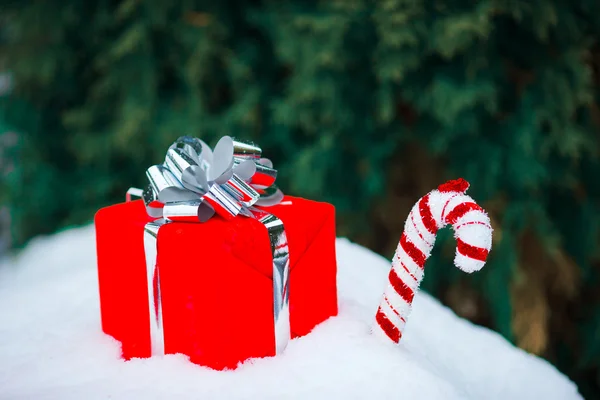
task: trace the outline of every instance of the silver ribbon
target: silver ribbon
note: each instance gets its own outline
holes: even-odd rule
[[[168,221],[195,222],[205,222],[216,213],[227,220],[241,214],[247,216],[251,216],[248,206],[267,206],[279,203],[284,195],[275,185],[277,171],[273,169],[270,160],[261,157],[262,150],[253,143],[235,140],[228,136],[221,137],[213,152],[209,146],[200,139],[186,136],[179,139],[168,149],[164,164],[149,167],[146,174],[150,183],[142,195],[149,215],[157,218],[161,217]]]
[[[283,193],[274,185],[277,173],[269,159],[262,158],[262,149],[253,143],[235,140],[227,136],[222,137],[213,150],[200,139],[186,136],[179,138],[168,150],[164,163],[150,167],[146,173],[149,183],[145,190],[134,188],[128,190],[126,200],[131,201],[133,197],[141,197],[144,201],[148,215],[158,219],[146,225],[144,233],[151,332],[152,354],[164,354],[164,334],[163,330],[159,270],[156,265],[158,229],[164,224],[172,222],[205,222],[216,214],[228,220],[239,215],[256,219],[267,228],[273,257],[273,295],[276,355],[285,349],[290,337],[289,308],[289,249],[283,223],[279,218],[256,206],[266,207],[277,204],[283,199]]]

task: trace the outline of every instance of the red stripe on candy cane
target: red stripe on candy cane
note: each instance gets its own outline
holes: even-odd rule
[[[392,268],[389,274],[389,279],[390,283],[398,294],[409,304],[411,303],[414,297],[414,293],[412,289],[397,275],[396,271]]]
[[[465,272],[472,272],[483,267],[491,248],[492,230],[489,219],[484,210],[464,193],[470,184],[462,179],[458,179],[444,184],[420,199],[416,205],[423,227],[416,219],[417,209],[413,207],[405,225],[405,231],[401,236],[396,253],[396,258],[388,276],[388,283],[375,319],[377,323],[374,328],[382,331],[385,337],[395,343],[399,342],[417,290],[423,274],[425,262],[428,257],[434,240],[428,235],[437,233],[438,228],[451,224],[455,232],[457,251],[454,264]],[[409,286],[405,281],[410,278],[416,281]],[[459,228],[469,225],[469,227],[459,230]],[[413,273],[405,264],[411,266]],[[428,237],[429,241],[425,239],[424,234]],[[450,208],[447,215],[446,208]]]
[[[417,265],[422,269],[426,260],[426,255],[420,250],[411,242],[408,239],[406,233],[403,233],[400,240],[400,244],[402,248]]]
[[[432,233],[432,234],[436,234],[438,229],[437,225],[433,217],[428,203],[429,201],[429,194],[422,198],[419,202],[419,210],[423,223],[428,231]]]
[[[457,238],[457,248],[459,253],[467,257],[480,261],[486,261],[487,256],[489,252],[487,249],[474,246],[468,244],[464,242],[459,238]]]
[[[484,211],[480,206],[473,202],[469,202],[467,203],[462,203],[456,206],[453,210],[449,212],[445,219],[449,224],[453,224],[468,212],[473,210]]]
[[[388,318],[379,307],[376,316],[376,320],[378,324],[381,329],[387,336],[391,340],[396,343],[398,343],[402,335],[400,331]]]

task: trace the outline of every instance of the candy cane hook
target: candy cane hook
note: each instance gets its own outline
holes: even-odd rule
[[[486,212],[465,193],[469,186],[468,182],[460,178],[445,183],[423,197],[414,205],[405,223],[404,231],[402,235],[393,260],[388,283],[376,315],[375,332],[395,343],[399,343],[407,319],[410,313],[413,298],[423,277],[424,265],[433,247],[438,229],[442,228],[448,224],[452,225],[457,244],[454,263],[460,269],[469,273],[480,270],[484,265],[488,254],[491,249],[492,229]]]

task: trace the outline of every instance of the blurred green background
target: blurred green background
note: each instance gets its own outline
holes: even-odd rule
[[[22,247],[32,237],[91,221],[97,208],[122,201],[127,187],[145,185],[145,168],[162,160],[167,147],[180,135],[196,135],[213,145],[222,134],[257,141],[280,172],[278,182],[286,193],[335,203],[338,214],[338,233],[391,258],[408,212],[418,198],[444,181],[461,175],[472,183],[469,193],[489,211],[496,236],[488,265],[482,272],[467,276],[451,266],[454,246],[450,230],[443,230],[428,266],[423,287],[465,318],[494,329],[525,350],[544,357],[576,381],[586,398],[600,397],[599,182],[600,4],[597,0],[471,1],[364,0],[324,1],[77,0],[5,1],[0,3],[0,205],[0,246]]]

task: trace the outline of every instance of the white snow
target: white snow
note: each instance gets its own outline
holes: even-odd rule
[[[0,399],[87,399],[355,399],[580,399],[576,386],[547,362],[515,348],[496,333],[463,320],[424,292],[418,294],[400,346],[394,346],[368,334],[391,265],[387,260],[345,239],[337,239],[340,315],[318,326],[309,336],[292,341],[281,357],[252,360],[234,371],[218,372],[189,363],[182,354],[150,359],[138,359],[127,362],[119,360],[119,344],[102,333],[100,326],[93,226],[63,232],[52,237],[36,239],[15,258],[0,262]]]

